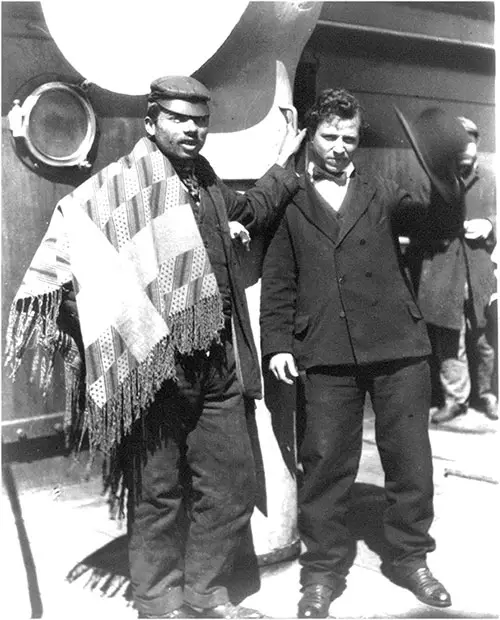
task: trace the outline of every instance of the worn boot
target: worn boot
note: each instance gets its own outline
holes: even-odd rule
[[[397,571],[393,573],[392,579],[396,584],[408,589],[415,595],[417,599],[425,604],[435,607],[448,607],[452,605],[450,595],[444,587],[433,575],[427,566],[423,566],[410,573],[401,574]]]
[[[481,400],[482,408],[485,414],[489,419],[494,420],[498,420],[498,404],[496,396],[492,393],[487,393],[482,396],[480,400]]]
[[[433,414],[430,421],[434,424],[438,424],[450,421],[456,417],[465,414],[467,411],[467,404],[451,403],[447,403]]]
[[[302,591],[303,593],[298,605],[298,618],[327,618],[331,601],[333,597],[333,589],[325,585],[319,584],[305,586]]]

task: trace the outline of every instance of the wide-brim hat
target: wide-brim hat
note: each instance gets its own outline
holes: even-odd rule
[[[395,110],[405,133],[421,165],[435,187],[447,203],[453,203],[460,199],[461,189],[458,174],[458,165],[460,156],[470,139],[462,125],[457,118],[436,107],[425,109],[414,122],[408,121],[400,110],[395,105]]]

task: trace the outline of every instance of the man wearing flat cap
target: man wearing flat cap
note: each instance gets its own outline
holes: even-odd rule
[[[223,183],[199,153],[208,137],[210,92],[193,77],[165,76],[152,82],[145,122],[146,134],[127,155],[97,173],[58,204],[45,237],[30,266],[12,307],[7,352],[14,373],[29,341],[39,345],[46,384],[55,353],[63,354],[69,405],[67,426],[74,439],[80,431],[88,431],[91,450],[101,449],[107,458],[106,484],[122,508],[127,495],[130,576],[134,602],[140,617],[192,617],[217,618],[262,617],[259,613],[232,603],[227,590],[237,548],[247,534],[254,505],[254,464],[246,422],[247,404],[262,396],[259,362],[251,331],[243,283],[228,223],[233,220],[252,233],[273,224],[298,186],[295,173],[284,167],[304,137],[289,126],[276,164],[245,194],[238,194]]]

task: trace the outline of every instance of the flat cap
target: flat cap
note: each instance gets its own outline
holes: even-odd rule
[[[151,91],[147,100],[151,102],[155,101],[164,108],[173,112],[180,114],[192,116],[204,116],[209,114],[209,109],[207,104],[210,99],[210,92],[204,85],[194,78],[189,76],[164,76],[154,80],[150,87]]]

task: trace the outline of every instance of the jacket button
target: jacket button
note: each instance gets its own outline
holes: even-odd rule
[[[359,243],[361,244],[359,245],[364,245],[366,244],[366,240],[365,239],[361,239]]]
[[[341,275],[338,279],[339,284],[341,284],[345,282],[345,276],[343,275]]]
[[[340,318],[345,318],[346,315],[344,311],[342,309],[339,314]]]

